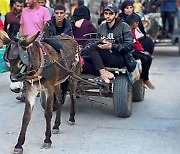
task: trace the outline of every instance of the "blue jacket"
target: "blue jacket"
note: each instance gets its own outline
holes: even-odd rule
[[[175,12],[176,10],[176,0],[161,0],[160,6],[161,4],[160,9],[162,11]]]

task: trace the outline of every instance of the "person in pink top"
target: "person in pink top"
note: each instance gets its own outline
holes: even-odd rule
[[[51,19],[48,9],[39,5],[37,0],[26,0],[27,7],[23,9],[20,21],[20,27],[19,34],[20,36],[24,35],[28,35],[29,36],[33,35],[39,31],[42,32],[43,29],[46,22]],[[16,97],[16,99],[21,101],[25,101],[25,94],[26,88],[24,84],[24,87],[22,91],[22,95]],[[38,41],[40,39],[41,35],[38,37]]]
[[[20,21],[20,32],[19,30],[20,35],[32,35],[40,31],[42,32],[44,25],[49,19],[50,21],[50,15],[48,9],[39,5],[37,1],[38,0],[26,0],[27,7],[23,9]]]

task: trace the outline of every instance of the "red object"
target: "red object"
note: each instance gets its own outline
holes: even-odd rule
[[[79,61],[82,67],[84,64],[84,60],[80,55],[79,57]]]
[[[180,9],[180,0],[176,0],[177,8]]]
[[[146,20],[142,20],[142,23],[144,27],[147,27],[149,24],[150,23]]]
[[[4,26],[1,18],[0,21],[0,29],[3,30],[4,30]]]
[[[134,46],[135,50],[140,51],[144,51],[144,49],[141,44],[136,37],[134,28],[132,31],[132,33],[134,41]]]

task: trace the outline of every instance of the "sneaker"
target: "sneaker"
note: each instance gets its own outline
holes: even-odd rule
[[[16,99],[20,101],[25,102],[25,94],[22,93],[21,95],[16,97]]]

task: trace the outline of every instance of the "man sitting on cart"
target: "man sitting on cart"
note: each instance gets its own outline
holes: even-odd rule
[[[120,68],[124,67],[126,63],[124,57],[124,55],[130,52],[134,49],[133,44],[133,40],[130,28],[128,24],[124,22],[123,23],[123,19],[118,17],[118,9],[116,5],[114,4],[108,4],[104,10],[104,14],[105,22],[104,22],[100,25],[97,33],[100,40],[98,43],[94,43],[88,46],[86,50],[89,56],[90,56],[91,62],[89,60],[87,62],[85,57],[85,63],[83,68],[85,72],[100,76],[92,81],[97,82],[101,82],[110,83],[110,80],[114,78],[114,74],[105,69],[105,67]]]

